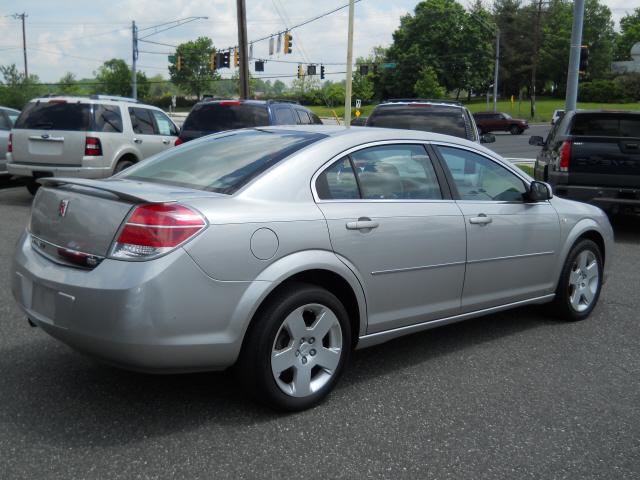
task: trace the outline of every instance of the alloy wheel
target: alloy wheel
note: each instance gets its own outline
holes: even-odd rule
[[[569,285],[568,283],[569,294],[568,298],[571,306],[576,312],[583,312],[590,307],[595,297],[599,287],[600,277],[598,262],[594,253],[589,250],[583,250],[576,258],[569,275]]]

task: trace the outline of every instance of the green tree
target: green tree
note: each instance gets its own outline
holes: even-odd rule
[[[41,85],[39,85],[39,78],[35,75],[30,75],[27,79],[17,68],[15,64],[0,66],[0,75],[2,75],[2,81],[0,81],[0,104],[11,108],[22,109],[28,101],[43,94],[46,89]]]
[[[169,71],[171,80],[183,90],[200,98],[202,93],[212,88],[211,82],[220,79],[220,75],[216,72],[211,70],[210,63],[211,56],[215,51],[212,40],[207,37],[198,37],[196,40],[183,43],[178,45],[175,54],[175,60],[169,64]],[[181,67],[179,71],[177,67],[178,57],[181,61]]]
[[[79,95],[84,91],[76,79],[74,74],[68,71],[58,82],[57,92],[61,94],[70,95]]]
[[[286,90],[286,84],[280,80],[275,80],[275,81],[272,88],[274,97],[275,96],[281,96]]]
[[[620,34],[617,36],[615,48],[615,60],[631,60],[630,55],[631,48],[635,43],[640,42],[640,6],[631,13],[624,16],[620,21]]]
[[[440,98],[444,97],[445,93],[444,89],[440,86],[435,70],[430,66],[426,66],[421,69],[419,77],[414,86],[414,92],[418,97],[425,98]]]
[[[614,24],[611,11],[608,6],[604,5],[598,0],[586,0],[583,30],[583,43],[589,46],[589,63],[587,74],[587,79],[600,79],[605,77],[609,74],[614,56],[615,38]]]
[[[132,87],[131,82],[132,74],[131,70],[124,60],[115,58],[105,62],[96,73],[96,83],[99,83],[93,89],[94,93],[100,93],[123,96],[132,96]],[[137,72],[136,78],[137,80],[137,92],[139,98],[144,98],[148,96],[150,86],[144,72]]]

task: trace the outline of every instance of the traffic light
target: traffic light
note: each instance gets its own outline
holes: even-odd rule
[[[234,67],[239,67],[239,52],[237,47],[235,48],[234,49]]]
[[[255,61],[255,71],[258,72],[263,72],[264,70],[264,61]]]
[[[230,51],[226,50],[222,55],[222,68],[230,68]]]
[[[325,69],[324,65],[321,65],[320,70],[320,78],[323,79],[325,78]]]
[[[182,69],[182,56],[178,55],[176,59],[176,70],[179,71]]]
[[[585,45],[582,45],[581,48],[580,52],[579,73],[582,75],[586,75],[586,73],[588,66],[589,51],[589,47]]]
[[[299,64],[298,66],[298,70],[297,77],[298,79],[302,79],[304,75],[303,72],[303,68],[302,64]]]
[[[316,75],[316,65],[308,65],[307,68],[307,75],[311,76],[312,75]]]
[[[284,36],[283,53],[286,54],[291,54],[292,52],[292,36],[289,32],[285,32]]]
[[[214,72],[216,70],[217,64],[217,56],[215,52],[216,51],[211,51],[209,58],[209,67],[210,71]]]
[[[361,76],[365,76],[368,74],[369,66],[367,65],[360,65],[359,70],[360,70],[360,74]]]

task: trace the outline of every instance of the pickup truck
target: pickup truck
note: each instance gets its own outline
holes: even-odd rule
[[[534,169],[534,176],[536,180],[548,182],[558,196],[595,204],[611,213],[640,213],[640,112],[620,111],[580,110],[566,113],[562,119],[553,126],[545,141],[539,136],[530,137],[529,144],[543,146],[537,157]]]

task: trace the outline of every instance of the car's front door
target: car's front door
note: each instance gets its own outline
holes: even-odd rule
[[[554,286],[553,272],[557,263],[560,243],[560,228],[558,214],[549,202],[528,202],[526,196],[526,184],[518,175],[488,157],[470,149],[441,145],[437,148],[450,175],[450,182],[456,186],[459,207],[464,215],[467,233],[467,262],[462,301],[462,311],[465,312],[519,301],[552,293]]]
[[[367,299],[368,333],[371,333],[453,315],[459,312],[466,251],[465,226],[460,210],[452,199],[441,174],[437,176],[435,167],[423,144],[387,144],[360,148],[339,159],[320,174],[314,184],[318,204],[327,220],[332,246],[336,254],[360,274]]]
[[[149,109],[137,107],[128,107],[132,128],[134,134],[132,140],[142,155],[143,159],[160,152],[166,147],[162,142],[162,137],[156,134],[156,125]]]

